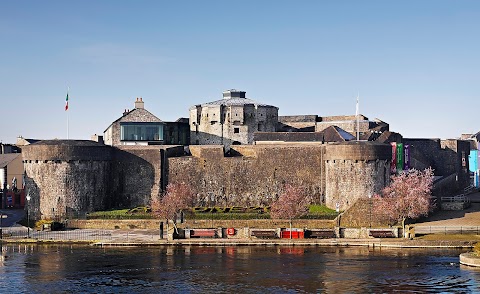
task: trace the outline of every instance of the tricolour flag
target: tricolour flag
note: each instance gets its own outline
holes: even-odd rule
[[[68,102],[69,98],[68,91],[67,92],[66,98],[65,111],[69,110],[68,109]]]

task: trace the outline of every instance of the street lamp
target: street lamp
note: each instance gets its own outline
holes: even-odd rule
[[[368,196],[369,200],[369,226],[371,229],[372,223],[372,195],[370,192]]]
[[[29,192],[26,197],[27,203],[27,237],[30,238],[30,229],[29,224],[30,226],[29,219],[29,203],[31,199]]]

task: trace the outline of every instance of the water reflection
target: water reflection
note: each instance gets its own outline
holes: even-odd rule
[[[139,248],[101,248],[85,246],[63,246],[10,245],[2,247],[0,262],[0,293],[64,293],[69,292],[92,293],[208,292],[227,293],[235,292],[248,293],[277,293],[282,292],[299,293],[375,293],[404,292],[437,293],[446,292],[471,293],[480,291],[480,270],[458,265],[459,250],[407,249],[400,250],[358,247],[350,248],[324,247],[285,247],[281,246],[249,247],[212,247],[190,246]]]

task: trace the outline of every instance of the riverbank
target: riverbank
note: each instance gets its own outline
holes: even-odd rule
[[[140,229],[124,230],[88,230],[75,230],[74,234],[70,231],[64,231],[54,232],[48,238],[44,237],[40,238],[39,235],[31,234],[29,238],[3,238],[0,242],[4,243],[43,244],[83,244],[97,246],[341,246],[345,247],[354,246],[376,247],[387,248],[463,248],[468,249],[473,247],[477,241],[473,240],[433,240],[390,238],[378,238],[356,239],[341,238],[323,239],[281,239],[277,238],[273,239],[249,238],[201,238],[179,239],[169,240],[160,238],[157,230],[144,230]]]

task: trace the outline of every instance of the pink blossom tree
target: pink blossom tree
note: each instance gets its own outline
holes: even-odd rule
[[[385,187],[379,195],[375,195],[374,200],[374,209],[377,214],[392,225],[401,221],[403,229],[405,226],[405,219],[410,218],[414,219],[421,216],[425,216],[432,211],[435,205],[432,200],[431,192],[433,183],[433,170],[429,168],[422,171],[413,169],[393,177],[389,186]]]
[[[305,190],[302,187],[294,186],[287,184],[284,188],[278,199],[271,205],[271,209],[270,213],[272,218],[281,219],[288,219],[290,226],[290,239],[292,236],[291,232],[292,228],[292,219],[299,217],[308,213],[308,207],[310,203],[309,199],[306,196]]]
[[[193,206],[195,198],[195,194],[191,186],[182,182],[183,183],[171,183],[167,185],[166,190],[162,198],[152,198],[151,205],[152,213],[156,216],[162,219],[165,219],[167,224],[167,232],[168,230],[168,224],[171,219],[178,234],[178,231],[175,224],[175,220],[178,214],[182,209],[187,208]]]

